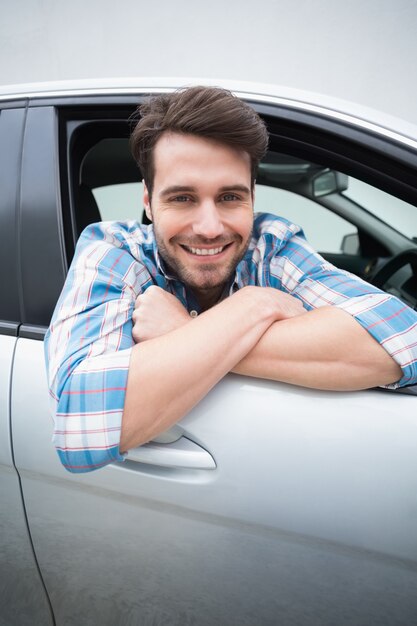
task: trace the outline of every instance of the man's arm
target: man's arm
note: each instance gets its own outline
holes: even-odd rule
[[[278,299],[275,290],[268,288],[246,287],[192,321],[184,308],[182,316],[179,303],[173,296],[156,287],[151,287],[140,297],[135,318],[142,340],[132,350],[123,416],[120,450],[125,451],[148,441],[180,419],[207,394],[214,385],[252,350],[272,323],[285,317],[300,314],[303,310],[299,302],[288,296]],[[173,321],[174,328],[160,325],[160,317]]]
[[[131,246],[143,238],[143,233],[134,225],[114,224],[94,224],[86,228],[80,237],[68,275],[45,338],[45,352],[51,408],[54,419],[54,432],[53,441],[62,464],[68,471],[77,473],[94,470],[114,461],[124,460],[119,451],[120,432],[131,351],[133,344],[131,318],[136,296],[152,284],[152,279],[144,264],[137,261],[131,254]]]
[[[401,368],[376,340],[350,315],[336,307],[324,307],[312,311],[302,316],[280,321],[271,325],[251,351],[231,370],[236,373],[275,380],[318,389],[339,390],[354,390],[395,383],[402,377]]]
[[[299,228],[285,220],[259,214],[254,221],[259,233],[269,233],[271,246],[258,251],[260,260],[267,269],[265,273],[267,284],[300,299],[309,312],[302,320],[284,327],[272,327],[254,353],[240,365],[240,372],[319,388],[342,389],[362,388],[378,385],[399,386],[417,383],[417,314],[398,299],[384,292],[355,276],[330,264],[309,245]],[[291,350],[289,359],[281,352],[289,337]]]
[[[228,371],[320,389],[350,390],[394,383],[401,377],[401,368],[367,331],[347,313],[335,307],[326,307],[305,313],[298,300],[289,295],[269,288],[251,287],[243,289],[193,320],[179,302],[171,295],[155,287],[147,290],[139,299],[136,311],[134,333],[139,342],[132,352],[122,427],[121,450],[125,450],[148,441],[183,417]],[[272,310],[265,310],[265,295],[269,307],[272,303]]]

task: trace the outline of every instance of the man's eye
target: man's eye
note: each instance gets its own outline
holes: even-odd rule
[[[240,200],[239,196],[238,196],[235,194],[231,193],[227,193],[222,196],[222,200],[228,202],[232,201],[236,201]]]
[[[190,199],[188,196],[184,195],[180,195],[172,198],[171,201],[176,202],[182,203],[186,202],[191,200]]]

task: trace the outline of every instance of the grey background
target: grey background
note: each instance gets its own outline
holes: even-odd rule
[[[236,79],[279,84],[329,95],[366,105],[417,123],[417,89],[416,72],[417,42],[417,0],[217,0],[51,0],[0,0],[0,84],[84,78],[154,76]]]

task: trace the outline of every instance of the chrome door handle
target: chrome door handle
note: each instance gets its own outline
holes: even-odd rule
[[[171,443],[150,442],[139,447],[133,449],[128,452],[127,460],[142,463],[167,467],[197,469],[216,469],[216,464],[210,453],[200,446],[183,436]]]

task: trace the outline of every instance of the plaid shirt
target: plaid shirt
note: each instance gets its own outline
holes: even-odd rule
[[[166,272],[159,258],[152,227],[133,222],[109,222],[90,225],[81,235],[71,267],[45,339],[45,350],[53,412],[55,419],[54,442],[63,465],[71,472],[86,472],[123,459],[119,451],[120,432],[131,350],[133,345],[131,320],[136,297],[154,284],[174,294],[189,311],[199,311],[198,303],[183,283]],[[417,314],[398,299],[381,291],[356,277],[329,264],[308,245],[300,228],[284,219],[267,214],[256,214],[253,235],[246,255],[237,267],[230,293],[246,285],[269,286],[287,292],[300,299],[307,310],[327,305],[334,305],[348,312],[380,343],[402,368],[403,376],[393,387],[417,383]]]

